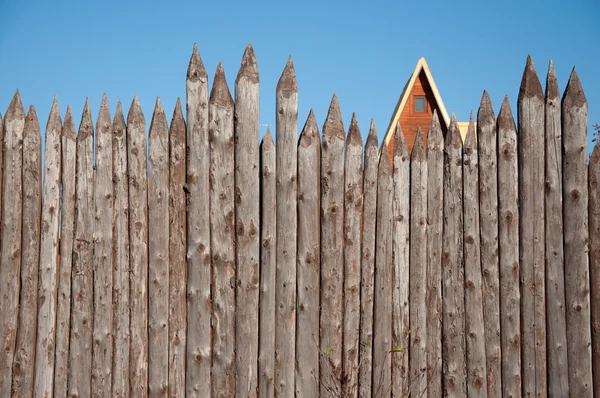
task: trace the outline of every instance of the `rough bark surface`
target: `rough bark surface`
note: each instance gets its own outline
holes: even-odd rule
[[[594,391],[600,391],[600,141],[597,141],[594,148],[589,161],[588,175],[589,191],[589,224],[590,246],[590,277],[591,311],[592,349]]]
[[[319,133],[313,111],[311,111],[301,134],[298,147],[298,235],[297,278],[298,306],[296,340],[296,364],[295,387],[296,396],[319,396],[319,324],[320,266],[320,159],[321,150]]]

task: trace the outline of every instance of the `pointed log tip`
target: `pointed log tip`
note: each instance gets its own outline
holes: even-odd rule
[[[62,128],[62,124],[57,97],[55,96],[51,109],[47,125],[47,131],[56,131],[60,132]],[[0,120],[1,123],[1,117]]]
[[[113,129],[116,130],[122,131],[125,127],[125,123],[122,105],[122,103],[120,99],[117,104],[117,106],[115,114],[113,118]]]
[[[5,121],[9,120],[20,119],[25,119],[26,117],[25,111],[22,102],[19,90],[17,90],[13,97],[6,112],[5,117]]]
[[[199,53],[196,42],[194,46],[193,50],[188,67],[187,74],[187,79],[192,82],[196,82],[201,78],[207,79],[207,74],[206,70]]]
[[[346,140],[347,145],[360,146],[363,144],[359,126],[356,115],[356,113],[353,113],[348,133],[347,142]]]
[[[407,142],[402,130],[400,122],[398,121],[395,128],[394,137],[394,155],[396,156],[407,157],[409,153]]]
[[[214,78],[209,101],[210,102],[222,107],[226,107],[233,106],[234,102],[230,92],[228,86],[223,66],[221,62],[219,62]]]
[[[236,84],[241,77],[245,77],[249,79],[251,83],[255,84],[259,83],[259,74],[257,62],[256,58],[255,53],[251,44],[248,44],[245,50],[242,58],[242,62],[236,80]]]
[[[141,120],[142,122],[144,119],[144,117],[141,106],[136,95],[135,94],[129,109],[127,117],[128,123],[129,124],[135,121]]]
[[[301,132],[298,144],[302,147],[305,148],[309,146],[314,142],[318,142],[319,136],[319,132],[314,111],[311,109],[308,116],[303,128]]]
[[[451,120],[446,139],[447,144],[445,146],[449,147],[458,148],[462,147],[462,140],[460,134],[454,111],[452,114]]]
[[[590,172],[596,167],[600,164],[600,141],[598,138],[595,143],[594,147],[590,156],[589,162],[589,166]]]
[[[479,108],[477,114],[478,124],[482,122],[487,119],[492,120],[490,121],[495,121],[495,117],[493,107],[487,90],[484,90],[482,96]]]
[[[177,97],[175,108],[175,111],[180,114],[182,115],[183,114],[182,110],[181,99],[180,97]]]
[[[155,107],[155,114],[158,111],[163,111],[162,104],[161,100],[159,96],[158,95],[156,100]]]
[[[180,98],[178,96],[176,103],[171,122],[169,131],[171,135],[173,135],[179,140],[185,140],[185,123],[182,110]],[[166,125],[166,119],[165,122]]]
[[[79,127],[78,139],[83,140],[87,139],[88,137],[93,136],[94,126],[93,128],[92,115],[91,110],[89,102],[89,98],[86,97],[86,104],[85,104],[81,120]]]
[[[122,103],[120,99],[119,98],[117,105],[116,111],[117,113],[121,113],[121,114],[123,113],[122,108]]]
[[[388,144],[384,140],[380,149],[379,165],[378,169],[378,173],[381,177],[383,171],[384,174],[387,174],[391,172],[391,166],[389,158],[389,153]]]
[[[281,91],[288,95],[288,96],[292,93],[298,91],[298,87],[295,70],[291,56],[290,56],[278,82],[276,90]]]
[[[443,146],[443,142],[444,140],[440,122],[438,114],[435,109],[433,115],[429,128],[427,141],[428,141],[427,147],[427,151],[434,150],[442,150]]]
[[[424,141],[422,133],[420,127],[418,127],[411,155],[411,160],[419,162],[426,160],[426,153]]]
[[[531,55],[528,56],[526,64],[523,74],[519,94],[519,98],[531,98],[536,97],[540,99],[544,98],[541,84],[537,74],[535,66]]]
[[[378,146],[378,136],[376,126],[374,120],[375,119],[371,119],[369,130],[365,147],[373,147],[377,148]]]
[[[330,104],[328,112],[323,129],[323,136],[336,137],[344,139],[344,128],[340,109],[336,94],[334,94]]]
[[[23,137],[31,137],[30,140],[36,142],[41,142],[40,129],[39,121],[37,115],[34,105],[30,105],[26,116],[23,133]]]
[[[468,126],[467,132],[464,143],[464,147],[466,148],[475,149],[476,147],[476,138],[474,121],[473,117],[473,113],[471,113],[471,117]]]
[[[563,106],[568,108],[575,107],[583,107],[587,102],[582,86],[575,67],[573,67],[563,98]]]
[[[317,127],[316,117],[313,109],[310,109],[309,114],[307,118],[303,132],[305,131],[308,126],[309,130],[308,132],[312,135],[317,135],[318,131],[318,125]]]
[[[72,115],[72,111],[70,105],[68,105],[66,111],[64,122],[62,130],[62,135],[67,138],[75,142],[76,136],[74,121]]]
[[[506,95],[501,106],[498,118],[498,127],[508,129],[516,129],[516,127],[508,96]]]
[[[263,151],[269,150],[275,147],[272,135],[269,128],[267,128],[267,130],[261,142],[261,146]]]
[[[549,62],[549,66],[546,81],[546,93],[545,95],[547,100],[560,98],[560,94],[559,89],[558,82],[553,61],[551,59]]]

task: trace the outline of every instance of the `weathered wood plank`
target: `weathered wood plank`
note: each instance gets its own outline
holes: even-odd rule
[[[410,154],[399,122],[395,129],[394,144],[393,170],[394,178],[393,205],[393,267],[392,275],[393,279],[392,302],[392,351],[391,355],[392,373],[392,395],[397,396],[407,396],[410,391],[409,384],[410,374],[409,370],[410,310],[409,306],[410,244]]]
[[[89,102],[87,98],[77,138],[75,223],[72,271],[72,298],[69,358],[68,396],[91,396],[92,339],[93,309],[93,282],[92,265],[94,230],[94,201],[93,196],[94,176],[93,141],[94,131]]]
[[[3,178],[3,170],[4,164],[3,160],[4,150],[4,124],[1,112],[0,113],[0,216],[1,218],[2,200],[2,190],[3,184],[2,186]],[[2,234],[0,232],[0,240]]]
[[[211,390],[211,314],[212,310],[211,297],[211,259],[209,211],[210,204],[209,187],[208,91],[208,77],[195,44],[187,72],[186,87],[186,109],[187,123],[186,146],[187,190],[187,259],[188,263],[187,296],[187,325],[186,396],[196,397]]]
[[[375,124],[372,119],[364,151],[363,188],[363,213],[361,271],[361,294],[360,336],[359,371],[359,397],[364,398],[371,398],[372,388],[373,325],[374,274],[377,197],[378,153],[378,139]]]
[[[443,188],[444,140],[438,115],[435,109],[427,137],[428,179],[427,186],[428,204],[427,215],[428,219],[427,234],[427,250],[428,254],[427,265],[427,292],[426,296],[427,308],[427,337],[428,397],[436,398],[442,395],[442,281],[442,233],[443,211]]]
[[[210,218],[212,258],[212,301],[213,305],[212,322],[212,395],[216,397],[233,397],[235,392],[235,281],[234,176],[234,104],[227,85],[223,67],[219,64],[215,76],[209,102],[210,172]]]
[[[463,249],[465,274],[465,318],[467,350],[467,389],[469,397],[487,397],[487,382],[486,349],[483,304],[482,266],[480,250],[479,189],[479,169],[477,145],[473,116],[472,112],[463,148],[463,201],[464,225],[463,229],[464,243]]]
[[[502,392],[503,396],[521,397],[521,335],[520,328],[519,245],[518,186],[517,135],[513,116],[507,95],[502,103],[497,122],[498,174],[499,251],[500,305],[502,310],[501,323],[502,371]]]
[[[256,397],[258,384],[257,378],[259,294],[259,248],[260,208],[259,161],[259,73],[253,48],[249,44],[245,51],[235,84],[235,176],[237,281],[236,286],[236,397]]]
[[[96,160],[94,184],[95,217],[93,262],[94,278],[94,297],[92,367],[92,393],[94,397],[111,397],[111,377],[113,346],[113,308],[112,304],[113,274],[113,258],[112,254],[113,234],[112,224],[113,216],[112,147],[112,124],[106,95],[103,95],[96,126]]]
[[[268,129],[261,143],[261,227],[260,231],[262,245],[261,252],[260,280],[259,351],[258,360],[259,398],[273,398],[275,394],[274,376],[275,360],[275,317],[276,309],[275,305],[276,261],[276,151],[270,131]]]
[[[410,243],[409,298],[410,340],[409,344],[410,354],[410,370],[408,376],[410,393],[412,397],[427,397],[427,318],[426,285],[427,275],[427,217],[428,165],[427,154],[420,128],[418,128],[411,155],[410,178]]]
[[[588,247],[588,186],[587,182],[588,105],[577,73],[574,67],[564,94],[562,104],[562,129],[564,138],[562,142],[563,164],[563,192],[565,281],[569,386],[571,395],[579,397],[593,397],[591,342]]]
[[[170,305],[169,226],[169,137],[167,121],[160,99],[157,98],[149,129],[148,142],[148,165],[149,169],[148,188],[148,280],[148,396],[155,397],[171,395],[171,388],[170,384],[171,370],[170,365],[177,367],[177,363],[171,363],[170,350],[172,346],[170,323]],[[173,386],[175,391],[179,391],[177,386]]]
[[[127,167],[127,156],[126,127],[121,104],[119,100],[113,121],[112,130],[113,134],[112,153],[113,191],[114,203],[113,238],[114,284],[113,289],[114,311],[114,324],[113,329],[115,346],[114,351],[112,371],[113,378],[112,393],[114,397],[129,397],[130,388],[129,383],[130,315],[130,300],[129,223],[129,204],[128,191],[129,185]]]
[[[298,148],[298,215],[297,296],[298,304],[296,345],[296,365],[295,386],[296,396],[319,396],[319,327],[320,263],[320,173],[321,149],[319,132],[314,114],[311,110],[300,137]]]
[[[343,124],[337,97],[334,93],[323,129],[321,164],[321,287],[320,340],[320,396],[338,395],[342,394],[342,364],[343,282],[344,260],[343,252],[344,190],[344,163],[345,137]]]
[[[392,239],[393,229],[393,173],[387,156],[380,156],[378,170],[376,230],[376,243],[374,293],[373,356],[372,397],[383,397],[391,395],[392,316],[393,265]],[[388,154],[388,146],[384,143],[379,153]]]
[[[129,181],[129,208],[130,278],[130,334],[129,381],[131,395],[137,397],[146,397],[148,393],[148,260],[148,193],[146,145],[146,121],[136,95],[128,111],[127,122],[127,147],[128,153],[127,162]]]
[[[185,396],[186,351],[186,290],[187,274],[186,251],[186,199],[184,190],[186,178],[186,128],[183,116],[180,99],[178,98],[170,126],[169,137],[169,316],[168,320],[169,328],[169,397],[180,397]]]
[[[52,396],[53,391],[55,356],[55,342],[57,294],[60,258],[59,253],[60,208],[61,170],[61,145],[62,123],[57,98],[55,97],[50,113],[45,134],[45,157],[44,162],[45,174],[43,180],[43,193],[40,246],[38,318],[37,323],[34,396]]]
[[[25,114],[18,90],[14,96],[5,115],[4,124],[4,153],[2,197],[3,206],[1,218],[0,291],[0,339],[2,346],[0,353],[0,396],[7,397],[11,395],[13,358],[15,351],[18,317],[21,257],[22,207],[22,175],[23,153],[22,145],[25,120]]]
[[[73,258],[72,254],[74,246],[74,222],[61,222],[60,229],[60,257],[56,325],[56,346],[54,380],[54,397],[67,397],[67,383],[68,379],[71,312],[72,262]],[[76,182],[76,152],[77,148],[75,128],[70,108],[67,107],[61,136],[62,158],[62,173],[61,177],[62,189],[61,219],[68,220],[75,220]]]
[[[592,352],[593,370],[593,388],[596,392],[600,391],[600,182],[600,141],[596,141],[593,151],[589,160],[588,174],[589,192],[589,225],[590,247],[590,282],[591,304]]]
[[[277,161],[276,165],[277,185],[277,225],[276,298],[275,355],[275,393],[277,397],[289,397],[294,395],[295,361],[296,306],[297,206],[297,143],[298,135],[297,131],[298,117],[298,87],[292,60],[290,57],[278,82],[276,90],[276,151]]]
[[[360,272],[362,217],[363,209],[363,144],[356,116],[353,114],[346,140],[346,145],[344,185],[344,218],[343,235],[344,261],[343,294],[343,341],[342,364],[343,368],[342,375],[342,392],[344,397],[358,397],[359,338],[360,324],[360,288],[361,276]]]
[[[523,395],[545,396],[547,392],[546,379],[546,340],[545,293],[545,251],[544,176],[544,100],[541,85],[537,76],[532,58],[529,55],[523,75],[518,100],[518,118],[519,190],[519,204],[520,220],[519,224],[521,284],[522,375]]]
[[[444,152],[444,218],[442,246],[443,308],[443,388],[445,396],[454,397],[463,397],[467,395],[467,390],[465,322],[464,279],[463,240],[462,156],[462,142],[455,118],[453,114],[447,135],[445,139]]]
[[[560,108],[560,94],[553,64],[551,60],[546,83],[545,107],[545,248],[547,253],[545,262],[546,274],[546,287],[547,333],[548,357],[547,361],[548,371],[548,396],[564,397],[569,395],[567,351],[565,300],[563,238],[562,173],[562,140]]]
[[[19,316],[14,359],[13,365],[12,396],[19,397],[33,397],[35,355],[37,322],[38,292],[38,276],[40,248],[41,192],[42,175],[41,166],[42,159],[40,127],[35,109],[32,104],[29,109],[25,122],[23,133],[23,164],[22,173],[23,185],[22,230],[20,284]]]

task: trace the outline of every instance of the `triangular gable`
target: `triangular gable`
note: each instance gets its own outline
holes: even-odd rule
[[[450,119],[434,81],[425,59],[421,58],[418,62],[416,67],[411,77],[405,86],[400,97],[393,114],[384,139],[384,141],[388,146],[394,134],[397,123],[408,101],[408,99],[415,83],[421,71],[423,71],[429,84],[440,111],[440,115],[445,123],[446,127],[449,126]]]

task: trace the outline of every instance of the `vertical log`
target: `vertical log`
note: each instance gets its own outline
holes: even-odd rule
[[[485,330],[484,340],[485,342],[486,358],[487,392],[489,397],[502,397],[501,358],[500,324],[499,270],[498,243],[498,208],[497,148],[496,119],[488,93],[484,90],[477,115],[477,144],[479,167],[478,175],[479,181],[479,204],[481,259],[481,269],[483,280],[483,318]]]
[[[211,390],[211,313],[212,309],[211,298],[211,277],[209,205],[209,149],[208,126],[208,77],[195,44],[187,72],[186,87],[186,113],[187,119],[186,142],[187,194],[187,260],[188,264],[187,295],[187,327],[186,395],[196,397]]]
[[[569,385],[568,374],[565,301],[563,239],[562,188],[562,137],[560,115],[560,94],[553,64],[551,60],[546,83],[545,108],[545,248],[547,253],[545,262],[546,274],[546,293],[548,361],[548,396],[564,397],[569,395]]]
[[[596,141],[594,148],[589,161],[588,175],[589,191],[589,225],[590,247],[590,282],[591,304],[592,352],[593,368],[593,388],[596,392],[600,391],[600,183],[600,141]]]
[[[236,211],[236,254],[237,268],[236,303],[236,396],[245,397],[256,397],[258,384],[257,373],[258,344],[259,266],[259,229],[260,225],[259,146],[259,74],[253,47],[249,44],[245,51],[235,84],[235,187]]]
[[[395,129],[394,144],[393,170],[394,178],[393,205],[393,236],[392,240],[393,248],[392,254],[394,263],[392,274],[393,279],[392,302],[392,394],[396,396],[407,396],[409,392],[409,341],[410,337],[409,304],[409,298],[410,252],[409,248],[410,232],[410,156],[407,144],[399,122]]]
[[[410,371],[408,376],[410,394],[414,397],[427,397],[427,354],[426,350],[427,336],[426,314],[427,310],[426,294],[427,266],[427,212],[428,170],[427,155],[420,128],[418,129],[411,155],[410,200],[410,247],[409,292],[410,301],[409,305],[410,333]]]
[[[343,308],[342,304],[344,260],[343,253],[344,185],[344,157],[345,139],[344,128],[337,97],[334,93],[323,129],[321,172],[321,300],[320,327],[320,396],[342,395],[342,334]]]
[[[45,157],[44,164],[45,170],[43,191],[40,248],[38,319],[37,328],[36,347],[34,396],[52,396],[53,391],[55,356],[55,342],[57,293],[59,270],[59,236],[60,214],[61,162],[61,142],[62,124],[56,96],[51,109],[45,133]]]
[[[442,281],[442,233],[443,211],[443,167],[444,141],[437,111],[434,111],[427,138],[428,179],[427,186],[428,203],[427,216],[428,220],[427,233],[427,251],[428,255],[426,272],[427,288],[426,298],[427,306],[427,335],[428,397],[436,398],[442,395]]]
[[[1,218],[2,210],[2,190],[3,184],[2,186],[3,178],[3,172],[4,164],[3,160],[4,150],[4,125],[2,115],[0,111],[0,216]],[[0,234],[0,240],[1,238],[1,232]]]
[[[276,90],[276,142],[277,208],[276,212],[277,222],[276,294],[275,359],[275,393],[277,397],[288,397],[294,395],[295,359],[296,291],[297,221],[297,151],[298,87],[291,56],[278,82]]]
[[[462,142],[455,118],[453,114],[445,141],[444,150],[444,219],[442,244],[443,310],[443,356],[445,360],[443,364],[444,374],[443,383],[444,395],[451,397],[463,397],[467,395],[465,320],[463,243],[462,152]]]
[[[360,268],[362,219],[363,205],[363,165],[362,161],[363,153],[362,139],[355,113],[353,115],[346,141],[346,151],[344,185],[344,208],[343,245],[344,249],[343,308],[343,347],[342,358],[343,374],[342,378],[343,382],[342,391],[344,397],[358,397],[359,332],[360,328],[360,285],[361,279]]]
[[[106,95],[102,99],[100,110],[96,125],[96,163],[94,184],[95,216],[93,265],[94,275],[94,297],[93,334],[92,393],[94,397],[111,397],[111,377],[113,346],[113,313],[112,308],[113,268],[112,246],[113,196],[112,169],[112,125]]]
[[[169,316],[168,320],[169,328],[169,396],[174,397],[185,396],[186,348],[186,286],[187,274],[186,251],[186,200],[184,191],[186,176],[186,157],[185,146],[186,128],[181,107],[180,99],[178,98],[170,126],[169,137]]]
[[[147,397],[148,374],[148,211],[147,168],[146,147],[145,118],[136,95],[130,107],[127,118],[127,145],[128,155],[127,162],[129,181],[129,209],[130,225],[129,232],[130,254],[130,358],[129,376],[131,396],[142,397]]]
[[[390,166],[388,156],[380,156],[378,168],[376,231],[375,271],[374,292],[373,360],[372,391],[372,397],[379,397],[391,396],[391,362],[392,340],[392,306],[393,268],[392,238],[393,230],[393,173]],[[385,154],[389,153],[385,142],[380,153]]]
[[[562,143],[563,163],[563,176],[564,246],[567,335],[569,385],[572,396],[583,397],[593,397],[591,342],[588,248],[588,193],[587,176],[588,108],[585,96],[574,67],[562,100],[562,126],[564,138]]]
[[[60,222],[60,256],[56,326],[56,346],[54,380],[54,397],[67,397],[67,388],[69,360],[69,352],[71,317],[72,266],[74,243],[74,222]],[[75,220],[76,182],[76,152],[77,148],[75,128],[70,108],[67,106],[61,138],[62,173],[61,177],[62,187],[61,220]]]
[[[94,230],[94,209],[93,188],[94,184],[93,155],[93,125],[89,103],[87,99],[84,109],[77,138],[76,189],[74,239],[72,273],[72,299],[69,359],[68,396],[74,396],[87,397],[91,396],[92,338],[93,308],[93,284],[92,265]]]
[[[467,350],[467,389],[469,397],[487,397],[486,356],[486,346],[484,326],[482,272],[480,248],[479,196],[478,161],[477,140],[475,133],[473,116],[472,112],[463,149],[463,198],[464,226],[463,233],[464,239],[465,299],[465,318]]]
[[[209,102],[210,171],[210,225],[211,231],[213,299],[212,330],[213,334],[212,349],[212,394],[216,397],[233,397],[235,390],[235,374],[234,369],[235,361],[235,256],[234,203],[234,104],[227,85],[223,67],[219,64],[215,76]]]
[[[115,345],[112,372],[113,376],[112,393],[114,397],[129,397],[129,359],[130,337],[130,306],[129,219],[129,208],[128,189],[126,128],[121,104],[119,100],[112,124],[113,137],[112,148],[113,193],[114,201],[113,244],[114,278],[113,292],[114,310],[114,324],[113,328]]]
[[[149,169],[148,192],[148,305],[148,396],[155,397],[171,395],[171,387],[169,382],[171,375],[170,349],[172,345],[170,325],[169,236],[169,205],[168,201],[169,177],[169,138],[167,120],[160,99],[157,98],[149,129],[148,142],[148,165]]]
[[[501,314],[502,380],[502,396],[521,396],[521,341],[520,326],[519,249],[518,171],[516,128],[507,95],[501,107],[497,122],[498,174],[499,251],[500,302]]]
[[[378,141],[376,127],[372,119],[364,151],[363,188],[363,213],[361,271],[361,287],[360,342],[359,365],[359,397],[364,398],[371,398],[372,388],[373,325],[374,270],[375,254],[375,238],[377,198],[378,150]]]
[[[33,396],[38,297],[38,275],[40,247],[41,186],[42,178],[41,165],[42,157],[40,128],[36,112],[33,106],[30,106],[25,122],[23,133],[23,161],[22,176],[23,180],[22,235],[22,241],[21,245],[22,257],[20,276],[20,285],[19,315],[13,369],[12,394],[16,397],[29,397]]]
[[[261,170],[262,175],[261,182],[261,240],[262,244],[260,274],[260,302],[258,374],[259,384],[259,398],[273,398],[275,393],[274,378],[275,356],[275,289],[276,277],[275,273],[276,263],[276,159],[275,147],[270,131],[268,129],[266,134],[263,138],[261,146]]]
[[[22,175],[23,153],[22,145],[25,120],[25,115],[18,90],[12,100],[5,115],[4,124],[4,153],[2,197],[3,206],[1,218],[0,291],[0,341],[2,345],[0,352],[0,396],[7,397],[11,395],[13,361],[15,350],[18,316],[21,256],[22,208]]]
[[[320,274],[320,159],[321,150],[319,133],[314,114],[311,110],[300,137],[298,148],[298,233],[297,278],[298,305],[296,343],[296,365],[295,386],[296,396],[315,397],[319,395],[319,314]]]
[[[521,284],[522,303],[521,318],[522,340],[522,367],[523,395],[546,396],[546,385],[545,282],[544,195],[544,103],[541,85],[537,76],[532,58],[528,57],[518,98],[518,115],[519,191],[520,230]]]

